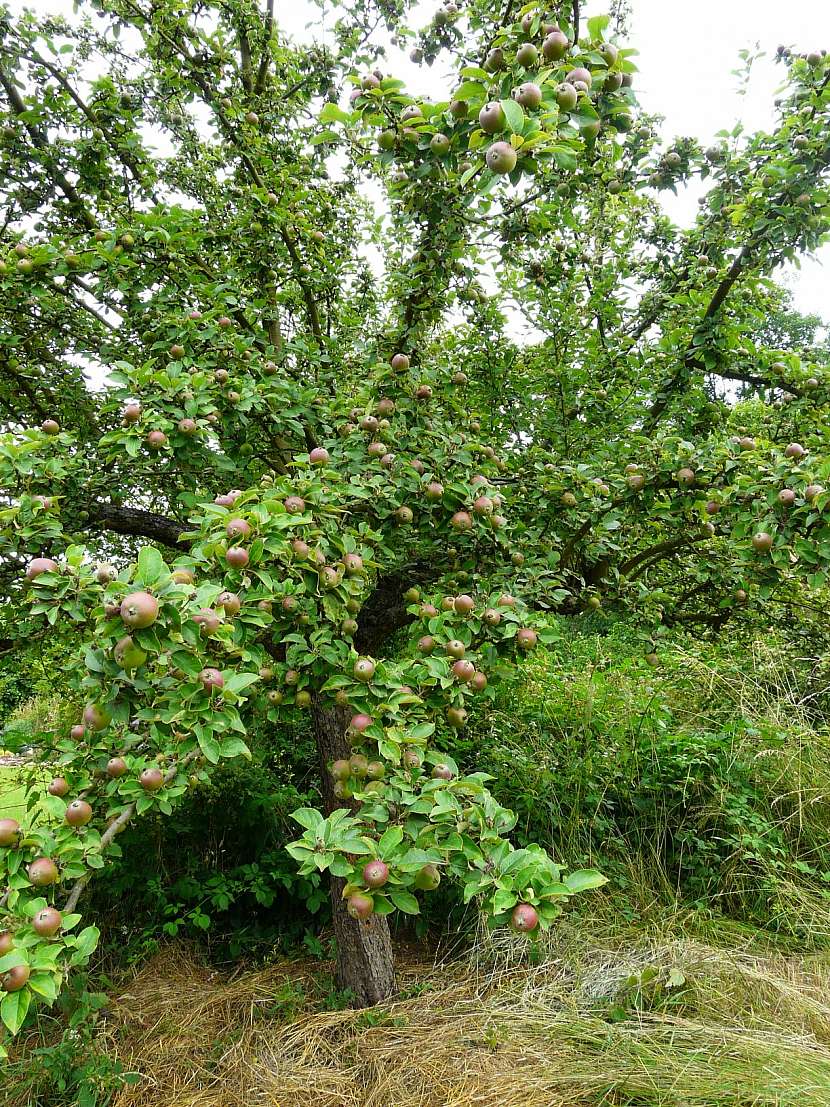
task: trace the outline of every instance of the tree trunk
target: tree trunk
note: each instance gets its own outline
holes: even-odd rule
[[[330,887],[337,952],[337,987],[352,992],[354,1005],[358,1007],[371,1006],[388,997],[394,991],[394,960],[388,923],[385,917],[372,915],[365,921],[353,920],[347,912],[342,892],[345,882],[342,878],[330,877]],[[333,794],[333,782],[327,767],[330,761],[351,755],[345,732],[350,718],[346,709],[314,703],[313,710],[315,738],[320,761],[323,799],[326,813],[344,805]]]

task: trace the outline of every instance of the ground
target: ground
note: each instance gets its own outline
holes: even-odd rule
[[[472,953],[443,964],[404,953],[399,974],[402,996],[382,1007],[362,1012],[341,1008],[330,990],[330,965],[320,961],[283,961],[256,970],[225,973],[211,967],[184,946],[167,947],[118,984],[97,1037],[97,1045],[138,1077],[136,1083],[115,1093],[111,1107],[526,1107],[828,1107],[830,1092],[830,957],[807,957],[773,951],[749,931],[714,929],[703,935],[696,916],[659,913],[622,927],[598,896],[592,916],[567,920],[530,965],[525,942],[508,935],[482,940]],[[10,1096],[5,1107],[28,1107],[28,1100]]]

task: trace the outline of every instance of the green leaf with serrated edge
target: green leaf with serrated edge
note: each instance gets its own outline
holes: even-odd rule
[[[608,882],[609,879],[596,870],[577,870],[565,876],[564,882],[570,892],[577,893],[597,888],[602,886]]]
[[[406,914],[415,915],[420,914],[420,909],[418,901],[414,895],[401,889],[389,889],[388,894],[389,898],[396,908]]]
[[[515,101],[511,99],[503,99],[499,101],[504,112],[508,126],[513,134],[521,135],[525,121],[525,116],[522,107]]]
[[[16,992],[6,994],[0,1004],[0,1018],[12,1035],[16,1034],[23,1024],[31,1001],[31,994],[26,988]]]

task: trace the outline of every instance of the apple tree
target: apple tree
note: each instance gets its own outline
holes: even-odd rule
[[[297,47],[280,32],[272,3],[94,0],[71,22],[29,14],[0,21],[3,330],[0,334],[0,550],[5,598],[19,636],[65,634],[80,711],[70,733],[54,735],[53,773],[38,819],[0,821],[4,927],[0,940],[1,1019],[15,1033],[35,996],[52,1002],[67,972],[90,957],[98,932],[78,911],[86,884],[118,851],[118,830],[147,811],[166,813],[223,759],[245,756],[251,719],[285,723],[309,713],[319,756],[321,808],[296,811],[299,836],[288,848],[302,872],[330,876],[340,984],[366,1005],[391,994],[395,978],[387,915],[412,913],[442,878],[459,882],[495,924],[534,934],[550,926],[568,898],[603,882],[593,870],[570,872],[541,848],[512,848],[513,814],[493,801],[482,773],[459,771],[444,740],[530,650],[557,638],[559,619],[605,609],[636,622],[649,657],[675,621],[718,627],[739,609],[771,603],[795,576],[820,589],[830,554],[822,448],[828,395],[823,371],[785,330],[765,335],[764,323],[783,303],[769,277],[782,262],[817,245],[826,231],[830,62],[779,52],[789,78],[770,133],[727,135],[707,152],[685,138],[660,149],[655,123],[638,111],[622,19],[581,18],[579,4],[445,7],[415,36],[403,4],[333,8],[336,46]],[[426,62],[452,63],[429,103],[383,69],[379,30]],[[658,193],[695,177],[706,187],[698,220],[683,231],[662,214]],[[383,192],[382,211],[367,201],[367,181]]]

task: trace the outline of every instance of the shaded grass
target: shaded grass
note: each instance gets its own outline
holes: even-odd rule
[[[688,927],[691,916],[657,914],[637,927],[618,925],[599,898],[595,916],[570,919],[544,941],[531,965],[526,944],[508,933],[482,937],[467,958],[441,963],[406,954],[401,958],[398,998],[371,1011],[337,1010],[326,962],[285,961],[260,970],[222,975],[179,946],[161,952],[119,987],[97,1045],[139,1077],[136,1084],[116,1091],[112,1107],[493,1107],[822,1107],[830,1103],[830,959],[776,954],[757,934],[730,946],[697,937]],[[1,1087],[8,1107],[37,1107],[37,1100]]]

